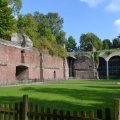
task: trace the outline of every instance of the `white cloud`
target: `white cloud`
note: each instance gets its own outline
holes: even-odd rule
[[[118,34],[119,32],[120,34],[120,19],[118,19],[114,21],[114,26]]]
[[[79,1],[87,3],[90,7],[94,7],[98,5],[102,0],[81,0]]]
[[[113,0],[106,6],[106,10],[116,12],[116,11],[120,11],[120,0]]]

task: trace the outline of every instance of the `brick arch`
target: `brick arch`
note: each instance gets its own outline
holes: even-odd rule
[[[109,59],[108,64],[109,68],[108,66],[109,70],[109,78],[112,79],[119,79],[120,77],[120,56],[116,55],[117,56],[113,56]]]
[[[16,80],[21,81],[30,79],[29,78],[29,70],[27,66],[19,65],[20,66],[16,66]]]

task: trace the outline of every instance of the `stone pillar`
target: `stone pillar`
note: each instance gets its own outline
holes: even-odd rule
[[[106,71],[107,79],[108,81],[109,79],[109,68],[108,61],[106,61],[107,67],[106,65],[107,69]]]

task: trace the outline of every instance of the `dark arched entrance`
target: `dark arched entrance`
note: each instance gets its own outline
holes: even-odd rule
[[[107,65],[105,59],[101,57],[99,57],[99,64],[98,71],[100,80],[101,79],[107,79],[106,71]]]
[[[110,58],[108,62],[108,67],[109,65],[108,69],[109,67],[109,78],[112,79],[119,79],[120,77],[120,56],[114,56]]]
[[[16,79],[20,81],[24,80],[28,80],[29,76],[28,78],[28,67],[24,66],[20,65],[22,66],[16,66]]]

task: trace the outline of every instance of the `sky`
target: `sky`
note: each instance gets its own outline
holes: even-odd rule
[[[112,41],[113,38],[117,37],[120,32],[120,0],[34,0],[22,0],[23,5],[22,6],[21,12],[22,14],[33,13],[36,11],[38,11],[41,13],[47,14],[49,12],[56,12],[64,19],[63,28],[62,28],[66,33],[66,37],[73,36],[78,44],[79,44],[79,39],[81,35],[81,34],[91,32],[95,34],[102,40],[106,39],[110,39]]]

